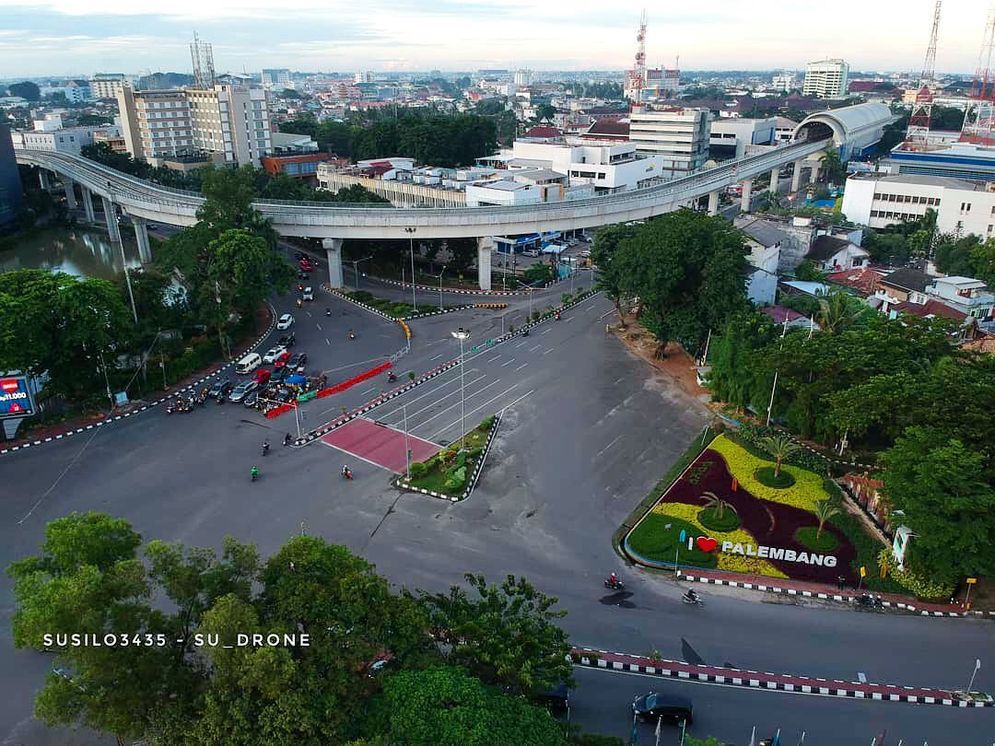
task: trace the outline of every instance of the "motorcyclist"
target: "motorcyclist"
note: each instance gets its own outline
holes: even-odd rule
[[[253,482],[259,477],[259,470],[257,466],[252,466],[250,472],[250,477]]]
[[[619,584],[619,580],[617,574],[613,571],[608,578],[608,582],[610,587],[617,587]]]
[[[527,328],[523,331],[522,335],[526,337],[529,336],[530,332],[531,331]]]
[[[356,336],[354,331],[351,328],[349,331],[349,339],[351,340],[355,340]]]
[[[388,383],[396,382],[397,378],[396,374],[393,371],[389,372],[387,377]]]
[[[333,314],[331,314],[331,309],[328,307],[326,307],[325,311],[325,315],[329,317]]]
[[[351,478],[351,471],[347,464],[342,466],[341,475],[345,478]]]
[[[560,312],[556,312],[555,316],[555,320],[559,320],[561,319],[561,315]]]
[[[262,444],[262,453],[264,456],[268,454],[270,448],[270,444],[268,440],[264,440]]]
[[[694,590],[689,588],[685,593],[685,597],[689,602],[695,603],[699,600],[697,594]]]
[[[289,446],[292,441],[292,437],[290,433],[287,433],[283,439],[283,443],[284,447]]]

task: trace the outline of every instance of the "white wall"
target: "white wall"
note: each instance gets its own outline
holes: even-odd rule
[[[468,184],[465,189],[467,206],[471,207],[483,204],[492,205],[514,205],[533,204],[541,201],[541,190],[532,186],[514,190],[494,189],[482,184]]]

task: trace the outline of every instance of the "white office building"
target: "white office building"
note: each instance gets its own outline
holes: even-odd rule
[[[281,90],[292,87],[292,83],[289,69],[263,69],[261,73],[261,83],[265,88]]]
[[[700,170],[707,160],[710,137],[711,114],[707,108],[672,108],[649,111],[635,111],[630,115],[629,140],[640,154],[656,156],[664,178],[675,178]]]
[[[743,118],[735,118],[720,118],[711,122],[709,143],[710,147],[720,149],[717,153],[713,151],[713,155],[721,155],[738,158],[743,157],[749,145],[773,145],[775,141],[776,118],[759,119]]]
[[[94,132],[101,130],[101,127],[75,127],[62,129],[18,132],[11,132],[12,141],[15,148],[22,148],[79,155],[82,148],[94,142]]]
[[[532,71],[527,69],[518,69],[514,75],[514,85],[524,87],[531,85],[532,79]]]
[[[772,78],[772,87],[778,91],[789,92],[795,89],[797,86],[796,76],[792,73],[783,73],[779,74],[775,74]]]
[[[808,63],[803,88],[803,95],[829,99],[838,98],[843,98],[847,95],[849,66],[843,59],[827,59]]]
[[[90,79],[91,98],[96,100],[105,99],[116,99],[120,91],[127,83],[124,74],[116,73],[109,74],[98,74]]]

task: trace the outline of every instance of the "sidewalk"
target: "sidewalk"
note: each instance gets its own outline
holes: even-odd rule
[[[157,395],[153,401],[136,400],[122,407],[108,411],[102,410],[88,415],[84,415],[47,427],[34,429],[29,436],[7,441],[0,441],[0,456],[47,443],[58,441],[71,436],[92,430],[146,411],[179,394],[199,387],[204,383],[228,368],[245,353],[259,346],[273,330],[275,323],[275,314],[272,308],[267,304],[263,312],[257,313],[257,321],[261,317],[266,320],[267,325],[265,331],[251,339],[249,343],[237,348],[231,361],[224,363],[216,363],[171,386]]]
[[[573,648],[571,654],[574,664],[613,671],[622,671],[703,682],[806,694],[913,703],[932,704],[960,707],[993,707],[995,702],[989,695],[983,695],[984,699],[967,700],[957,692],[939,689],[910,687],[891,684],[845,681],[686,663],[667,659],[658,659],[588,648]]]
[[[690,568],[678,571],[680,579],[707,584],[721,585],[808,598],[854,604],[854,599],[867,593],[881,600],[885,608],[897,609],[934,617],[963,617],[968,616],[995,617],[995,612],[966,611],[958,604],[942,604],[926,602],[902,595],[864,590],[840,589],[818,583],[806,582],[706,569]]]

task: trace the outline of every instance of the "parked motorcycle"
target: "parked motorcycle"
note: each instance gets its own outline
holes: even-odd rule
[[[880,597],[878,597],[865,593],[855,598],[855,602],[860,606],[867,608],[883,608],[883,602]]]

